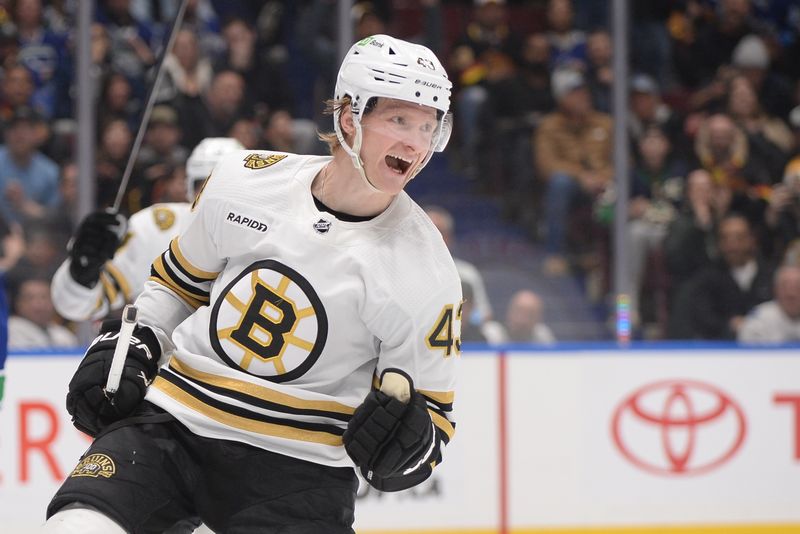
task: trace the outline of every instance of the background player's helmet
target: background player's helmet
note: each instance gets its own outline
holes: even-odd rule
[[[429,160],[433,152],[443,151],[449,139],[452,128],[451,117],[449,113],[450,97],[452,85],[443,66],[433,52],[426,47],[383,35],[374,35],[355,43],[346,54],[338,73],[334,97],[338,101],[348,95],[351,100],[351,106],[356,132],[352,147],[346,143],[340,125],[340,110],[334,113],[334,128],[341,144],[351,157],[355,166],[366,180],[360,155],[362,132],[360,123],[363,111],[370,99],[377,97],[393,98],[432,107],[438,111],[438,128],[433,138],[432,145],[427,157],[414,173],[419,172]]]
[[[218,137],[214,138],[205,138],[194,148],[186,162],[187,187],[189,203],[193,201],[195,197],[197,183],[205,180],[210,174],[217,162],[226,154],[246,148],[239,141],[233,138]]]

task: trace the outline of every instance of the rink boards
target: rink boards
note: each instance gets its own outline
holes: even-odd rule
[[[644,346],[619,351],[610,346],[573,346],[531,351],[509,346],[506,351],[464,350],[455,404],[458,424],[456,435],[434,477],[419,487],[397,494],[382,494],[362,487],[357,508],[357,531],[361,534],[609,533],[800,533],[800,352],[796,349],[743,349],[730,346]],[[0,417],[0,531],[23,534],[41,524],[47,502],[90,441],[71,426],[63,404],[67,384],[80,357],[73,353],[11,355],[7,363],[6,395]]]

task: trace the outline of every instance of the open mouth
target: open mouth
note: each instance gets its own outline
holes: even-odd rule
[[[386,165],[395,172],[399,174],[405,174],[413,162],[400,156],[390,154],[385,157]]]

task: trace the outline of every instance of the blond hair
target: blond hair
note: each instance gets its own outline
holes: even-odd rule
[[[325,101],[325,107],[323,114],[336,117],[337,112],[341,112],[345,107],[349,107],[351,103],[351,96],[347,95],[339,99],[329,99]],[[324,132],[318,131],[317,135],[320,140],[326,143],[331,154],[341,145],[339,138],[335,132]]]

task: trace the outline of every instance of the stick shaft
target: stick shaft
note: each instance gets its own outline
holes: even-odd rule
[[[118,390],[128,350],[134,329],[136,325],[137,309],[134,305],[126,305],[123,311],[121,327],[117,341],[105,389],[107,395],[112,396]]]
[[[172,49],[176,37],[181,25],[187,5],[188,0],[182,0],[171,30],[169,39],[165,47],[158,65],[155,79],[149,93],[136,136],[130,152],[113,206],[114,212],[118,212],[128,185],[133,168],[138,155],[149,120],[150,115],[155,102],[164,72],[164,60]]]

